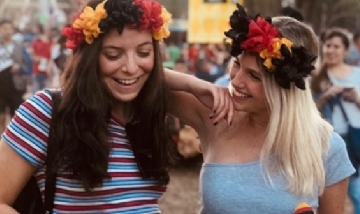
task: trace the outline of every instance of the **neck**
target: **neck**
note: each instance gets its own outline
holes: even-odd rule
[[[267,129],[269,122],[270,116],[267,112],[266,116],[264,113],[260,114],[252,113],[246,113],[245,115],[241,117],[242,122],[241,123],[247,128],[251,128],[249,129],[260,131],[264,131]]]
[[[125,124],[129,122],[132,118],[133,114],[133,108],[132,103],[124,103],[120,102],[115,104],[114,104],[112,108],[112,114],[118,118],[121,122]]]
[[[340,64],[328,65],[327,67],[330,73],[331,72],[337,73],[336,72],[336,71],[341,70],[343,70],[344,67],[346,67],[348,66],[344,63],[338,63]]]

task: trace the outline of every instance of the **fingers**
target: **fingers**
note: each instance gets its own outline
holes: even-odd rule
[[[230,93],[228,97],[229,99],[228,103],[229,105],[229,110],[227,116],[227,121],[230,126],[232,125],[232,122],[234,114],[234,107],[232,99],[230,95]],[[227,93],[229,93],[228,91]]]
[[[213,116],[214,119],[213,120],[214,125],[217,125],[225,116],[227,112],[225,110],[226,106],[224,93],[223,93],[221,89],[218,89],[217,96],[218,96],[219,104],[215,110]]]
[[[234,109],[232,99],[227,89],[220,88],[218,92],[219,95],[218,96],[219,104],[212,118],[213,118],[213,124],[216,125],[223,119],[226,120],[227,124],[230,125],[231,125],[232,120],[234,112]]]
[[[221,96],[218,92],[219,90],[218,88],[214,89],[217,91],[213,92],[213,106],[211,114],[209,115],[210,119],[212,119],[216,117],[217,115],[217,109],[218,111],[220,104],[221,106]]]

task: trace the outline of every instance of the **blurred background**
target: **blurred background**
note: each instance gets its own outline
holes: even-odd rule
[[[210,82],[224,86],[229,85],[229,79],[226,70],[230,57],[227,51],[227,47],[224,43],[224,31],[228,29],[228,19],[235,7],[235,2],[244,5],[248,12],[253,15],[258,14],[265,16],[273,16],[284,14],[295,16],[312,27],[319,37],[326,30],[333,27],[340,27],[347,33],[351,42],[355,34],[360,36],[360,0],[159,0],[173,15],[173,19],[170,25],[171,36],[161,44],[164,62],[164,66],[180,72],[184,72]],[[21,95],[24,99],[45,87],[59,87],[59,76],[63,68],[63,64],[69,51],[64,48],[64,40],[61,36],[61,28],[70,23],[71,18],[88,2],[85,0],[0,0],[0,20],[5,19],[11,21],[14,28],[12,39],[23,44],[29,55],[29,62],[40,55],[48,64],[46,71],[33,70],[29,65],[28,80],[25,84],[27,89]],[[196,132],[190,127],[186,126],[175,118],[169,118],[169,125],[173,133],[173,139],[177,143],[179,152],[183,157],[176,166],[171,169],[171,182],[168,190],[161,200],[161,208],[164,214],[195,214],[199,208],[198,189],[198,181],[202,160],[200,145]],[[356,42],[352,42],[351,47],[359,56],[352,64],[360,65],[360,44],[358,52],[356,48]],[[352,206],[348,202],[346,214],[352,214]],[[0,123],[0,134],[4,127]]]

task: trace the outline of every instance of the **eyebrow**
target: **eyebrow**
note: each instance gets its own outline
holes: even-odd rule
[[[261,73],[253,69],[249,68],[244,68],[249,72],[250,72],[254,73],[258,75],[261,75]]]
[[[122,49],[122,47],[111,45],[106,45],[101,48],[103,49]],[[151,41],[148,41],[144,42],[138,45],[137,48],[147,45],[152,45],[152,42]]]

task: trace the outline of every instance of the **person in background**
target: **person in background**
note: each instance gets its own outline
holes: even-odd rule
[[[347,55],[346,53],[345,61],[347,64],[355,66],[360,66],[360,34],[359,32],[355,32],[357,33],[354,33],[352,39],[353,41],[350,46]]]
[[[32,68],[33,76],[33,81],[32,90],[34,95],[38,91],[43,89],[47,86],[49,78],[51,75],[51,55],[52,41],[50,37],[49,32],[45,32],[44,28],[40,24],[37,27],[38,34],[33,41],[31,45],[31,51],[33,58],[33,70]]]
[[[312,79],[312,88],[316,104],[323,116],[325,118],[333,125],[334,131],[340,134],[345,141],[347,146],[347,150],[354,167],[358,170],[360,162],[355,156],[354,150],[348,137],[349,125],[356,128],[360,128],[360,67],[347,65],[344,60],[350,45],[350,41],[344,29],[333,28],[327,30],[324,35],[322,47],[323,57],[323,64],[319,72],[319,74]],[[360,178],[358,173],[350,177],[348,193],[353,203],[355,214],[360,214]],[[341,109],[340,105],[342,105],[346,115],[348,115],[348,121],[346,121],[345,116]]]
[[[20,105],[23,101],[23,96],[26,91],[27,81],[26,71],[27,71],[29,65],[25,58],[25,49],[22,44],[18,43],[13,40],[14,28],[13,23],[9,20],[1,20],[0,23],[0,135],[4,131],[6,124],[6,109],[9,108],[10,118],[14,115],[16,110]]]

